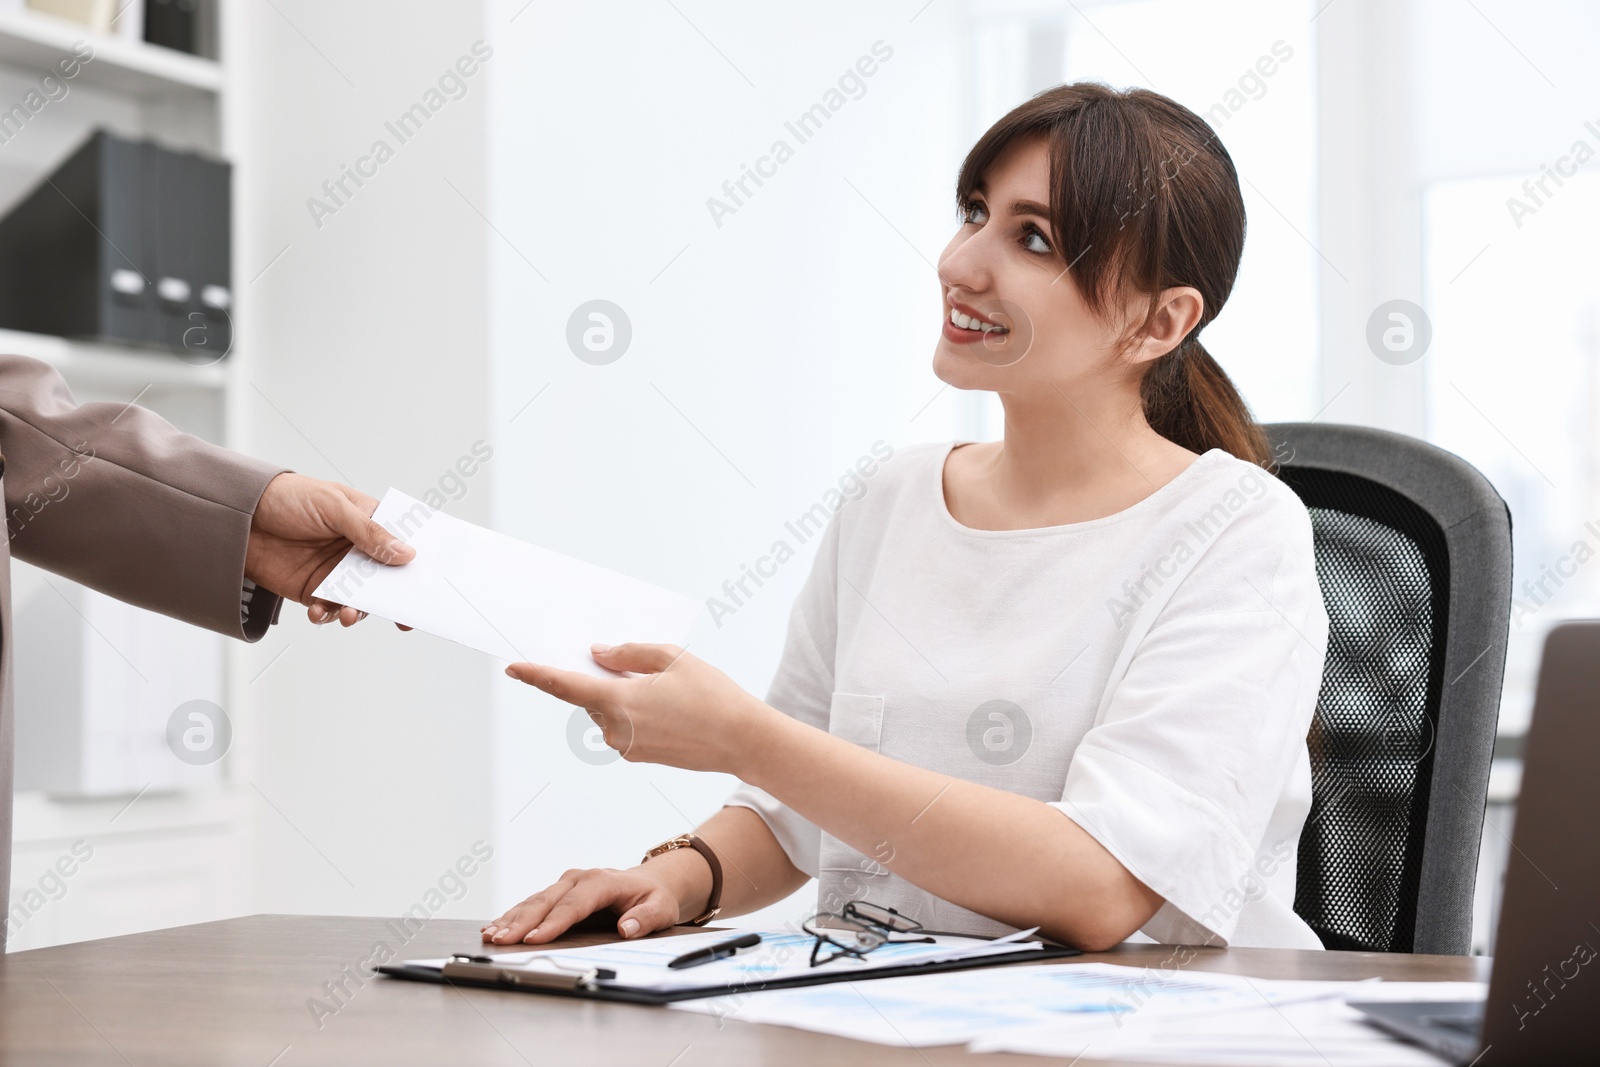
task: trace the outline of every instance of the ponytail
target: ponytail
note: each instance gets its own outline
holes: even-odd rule
[[[1198,454],[1217,447],[1238,458],[1272,469],[1272,452],[1269,441],[1224,370],[1204,349],[1193,335],[1169,353],[1152,362],[1141,381],[1141,399],[1146,422],[1160,435]]]

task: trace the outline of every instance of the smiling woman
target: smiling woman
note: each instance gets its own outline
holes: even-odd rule
[[[984,310],[1005,314],[997,287],[986,289],[982,308],[959,304],[970,261],[986,272],[1020,264],[1009,297],[1034,315],[1056,318],[1060,328],[1044,330],[1047,343],[1063,348],[1081,344],[1084,328],[1097,329],[1107,320],[1126,330],[1141,310],[1140,328],[1160,349],[1144,348],[1134,370],[1139,377],[1143,413],[1155,433],[1197,452],[1215,446],[1256,463],[1268,463],[1268,445],[1231,383],[1196,336],[1220,311],[1235,283],[1245,235],[1245,214],[1234,165],[1212,129],[1194,113],[1158,94],[1139,89],[1120,94],[1097,84],[1078,84],[1042,93],[999,120],[968,153],[956,185],[964,224],[940,263],[950,309],[981,318]],[[996,379],[982,373],[989,360],[944,360],[962,387],[1035,390],[1058,364],[1047,355],[1038,375],[1020,371]],[[1048,196],[1012,199],[999,225],[986,227],[993,184],[1048,190]],[[992,237],[1003,229],[1021,253],[993,262],[985,252],[967,255],[963,247],[983,230]],[[944,336],[956,346],[982,340],[982,336],[951,323]],[[1075,285],[1059,285],[1068,272]]]
[[[665,842],[630,870],[573,870],[483,928],[485,941],[545,943],[594,911],[615,912],[622,936],[759,909],[817,878],[819,912],[862,898],[936,930],[991,935],[1033,925],[1066,944],[1101,950],[1138,933],[1168,942],[1316,948],[1319,941],[1293,910],[1296,846],[1312,797],[1307,741],[1329,629],[1316,578],[1309,518],[1295,494],[1271,476],[1265,438],[1225,373],[1196,339],[1230,295],[1243,249],[1245,218],[1234,165],[1205,121],[1161,95],[1079,83],[1045,91],[1004,116],[969,152],[956,186],[960,225],[937,268],[945,301],[933,369],[951,386],[997,393],[1007,413],[1002,441],[933,443],[895,450],[864,495],[833,515],[791,617],[786,647],[765,702],[680,648],[655,645],[594,646],[598,664],[644,677],[599,678],[522,663],[507,673],[586,710],[625,759],[736,774],[745,784],[694,833]]]

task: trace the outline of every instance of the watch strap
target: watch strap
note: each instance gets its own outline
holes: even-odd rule
[[[721,865],[715,853],[703,839],[693,834],[683,834],[668,840],[650,849],[641,860],[641,865],[656,856],[683,848],[691,848],[696,851],[706,860],[713,878],[706,910],[699,916],[683,925],[701,926],[715,918],[720,911],[723,876]]]

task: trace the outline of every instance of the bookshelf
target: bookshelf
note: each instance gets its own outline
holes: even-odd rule
[[[219,62],[124,38],[102,34],[63,19],[26,10],[0,10],[0,66],[42,74],[78,41],[86,41],[94,48],[94,58],[78,76],[84,85],[141,98],[171,97],[175,95],[214,96],[223,89],[223,71]]]

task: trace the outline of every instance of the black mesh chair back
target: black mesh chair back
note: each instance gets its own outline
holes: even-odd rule
[[[1301,497],[1312,518],[1318,575],[1330,624],[1328,652],[1310,745],[1314,800],[1299,847],[1295,908],[1330,949],[1463,954],[1470,952],[1473,894],[1500,698],[1511,603],[1511,531],[1509,510],[1481,473],[1451,453],[1410,437],[1365,427],[1310,424],[1268,424],[1281,479]]]

